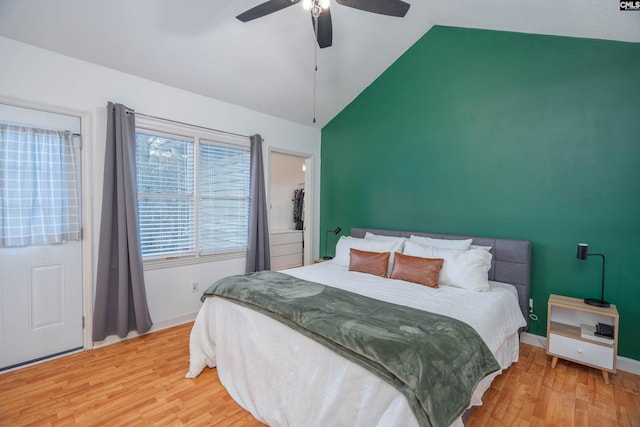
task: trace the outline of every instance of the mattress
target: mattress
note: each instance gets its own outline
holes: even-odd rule
[[[206,299],[196,319],[190,337],[190,367],[186,377],[195,377],[206,367],[217,367],[220,380],[234,400],[253,414],[255,418],[271,426],[369,426],[373,425],[396,426],[416,426],[417,422],[403,395],[392,386],[360,366],[332,352],[320,344],[261,314],[223,299],[213,297]],[[492,282],[489,292],[477,292],[445,286],[435,289],[407,282],[353,272],[329,262],[282,271],[288,274],[378,299],[456,318],[472,326],[482,338],[503,370],[518,358],[518,330],[526,324],[518,305],[516,290],[509,285]],[[480,381],[473,395],[471,405],[481,405],[481,397],[499,371]],[[463,424],[459,418],[453,425]]]

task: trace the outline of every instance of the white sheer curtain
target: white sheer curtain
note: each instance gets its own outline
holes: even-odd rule
[[[79,195],[78,164],[73,144],[73,138],[70,132],[44,129],[0,123],[0,246],[7,247],[57,243],[80,239],[81,217]]]

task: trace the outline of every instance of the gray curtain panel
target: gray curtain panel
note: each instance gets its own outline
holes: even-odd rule
[[[268,222],[264,172],[262,152],[262,140],[261,135],[257,134],[250,137],[251,146],[250,153],[250,191],[249,214],[249,226],[246,271],[248,273],[270,269],[270,256]]]
[[[97,271],[97,277],[93,324],[93,341],[100,341],[109,335],[116,334],[120,337],[125,337],[130,331],[135,330],[140,334],[147,332],[152,325],[147,303],[138,228],[135,140],[135,121],[133,111],[122,105],[109,102],[107,108],[108,115],[105,157],[104,186]]]

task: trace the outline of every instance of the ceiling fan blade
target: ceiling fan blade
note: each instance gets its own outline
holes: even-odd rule
[[[301,0],[269,0],[261,4],[244,12],[236,17],[239,21],[245,22],[262,17],[285,8],[297,3]]]
[[[361,10],[384,15],[399,17],[404,17],[409,10],[410,4],[400,0],[336,0],[337,3],[345,6]]]
[[[332,45],[332,25],[331,14],[329,8],[325,8],[322,12],[317,19],[317,41],[320,48],[324,48],[328,47]],[[312,20],[314,31],[316,31],[316,20],[312,15]]]

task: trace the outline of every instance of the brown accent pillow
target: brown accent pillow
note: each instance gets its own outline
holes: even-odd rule
[[[422,284],[434,288],[438,288],[438,284],[439,274],[443,264],[444,260],[440,258],[426,258],[404,255],[400,253],[395,253],[394,262],[391,275],[391,278],[401,280]]]
[[[349,270],[371,274],[384,277],[387,276],[390,252],[374,252],[362,251],[351,247],[350,252],[350,259]]]

